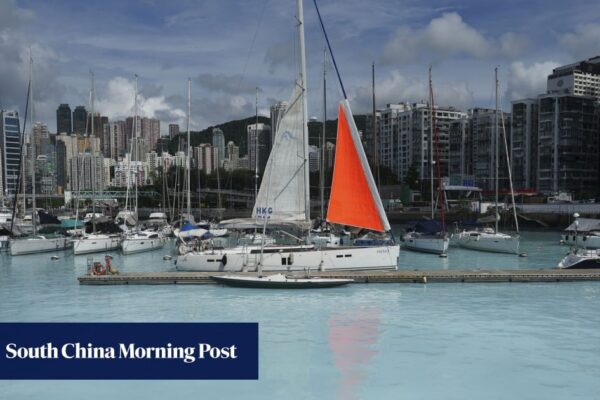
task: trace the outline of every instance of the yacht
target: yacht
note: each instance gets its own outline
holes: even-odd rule
[[[390,245],[317,247],[310,243],[310,191],[308,153],[307,96],[305,84],[306,68],[304,49],[304,26],[302,0],[297,0],[298,12],[295,22],[298,32],[299,54],[299,71],[287,108],[277,126],[273,147],[268,159],[249,223],[254,223],[257,229],[262,231],[261,245],[254,244],[227,249],[217,248],[189,252],[177,257],[176,268],[180,270],[205,271],[256,271],[260,275],[262,271],[280,271],[396,269],[400,248],[394,241]],[[346,95],[345,97],[338,105],[338,122],[335,161],[331,191],[326,221],[333,224],[380,232],[393,238],[390,225],[374,181]],[[290,226],[307,233],[304,244],[292,245],[265,244],[267,226],[285,228]]]
[[[74,254],[77,255],[118,250],[122,239],[120,234],[113,234],[94,233],[85,235],[82,237],[73,241],[73,246]]]
[[[124,237],[121,243],[121,249],[123,254],[126,255],[155,250],[163,247],[167,240],[165,236],[160,231],[146,230],[127,233]]]
[[[558,268],[565,269],[583,269],[600,268],[600,249],[580,249],[570,253],[558,264]]]

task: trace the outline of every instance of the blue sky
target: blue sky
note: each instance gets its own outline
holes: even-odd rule
[[[288,99],[296,72],[295,0],[207,1],[176,0],[170,1],[149,0],[88,2],[60,0],[0,0],[0,107],[23,109],[27,77],[27,49],[32,46],[35,62],[36,119],[49,123],[51,131],[55,129],[55,110],[60,102],[88,105],[91,68],[96,74],[97,109],[112,118],[122,118],[131,113],[133,74],[139,74],[142,114],[161,118],[164,132],[169,121],[184,123],[188,77],[193,80],[193,127],[197,129],[254,113],[255,88],[259,87],[259,110],[265,114],[273,101]],[[376,62],[378,107],[390,102],[417,101],[427,97],[427,67],[433,65],[434,90],[439,104],[465,109],[474,106],[491,106],[493,97],[493,67],[499,65],[504,104],[507,108],[510,100],[544,92],[546,75],[556,66],[600,54],[600,3],[585,1],[493,1],[337,0],[318,0],[354,112],[367,112],[370,107],[370,71],[372,62]],[[323,42],[312,0],[305,2],[306,37],[308,66],[309,115],[321,116]],[[342,96],[329,66],[329,116],[334,114],[336,100]]]

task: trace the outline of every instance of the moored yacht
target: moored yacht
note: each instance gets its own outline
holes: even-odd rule
[[[305,83],[306,71],[304,48],[304,29],[302,1],[298,0],[297,28],[300,57],[299,72],[287,107],[276,129],[274,143],[265,168],[262,181],[256,199],[251,220],[262,232],[261,245],[240,246],[229,249],[211,249],[189,252],[177,257],[176,266],[178,270],[211,271],[267,271],[346,270],[397,269],[399,246],[392,241],[390,245],[317,247],[311,244],[289,245],[265,244],[267,226],[294,225],[307,233],[303,241],[309,243],[310,218],[307,98]],[[347,98],[339,102],[339,111],[335,160],[330,200],[326,219],[329,223],[359,228],[384,233],[391,237],[391,229],[365,155]]]
[[[126,255],[131,254],[155,250],[163,247],[167,240],[165,236],[160,232],[149,230],[142,230],[144,231],[131,232],[125,235],[121,243],[121,247],[122,253]]]
[[[600,250],[598,249],[588,250],[590,249],[579,249],[570,253],[558,264],[558,268],[567,269],[579,269],[600,268]]]
[[[85,254],[118,250],[121,242],[121,234],[113,234],[91,233],[93,234],[88,234],[80,238],[73,241],[73,250],[75,255]]]
[[[50,236],[52,235],[36,235],[27,237],[14,239],[10,239],[10,254],[13,256],[30,254],[60,250],[63,250],[69,247],[70,243],[69,239],[62,235]]]

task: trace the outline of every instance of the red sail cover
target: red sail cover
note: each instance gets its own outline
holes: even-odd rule
[[[367,180],[365,168],[359,157],[342,103],[339,104],[339,111],[335,160],[332,185],[327,216],[329,222],[374,230],[381,232],[385,231],[378,209]]]

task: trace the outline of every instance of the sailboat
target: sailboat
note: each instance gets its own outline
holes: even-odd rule
[[[214,248],[202,251],[193,251],[177,257],[176,266],[178,270],[209,271],[257,271],[258,275],[271,271],[348,270],[396,269],[400,249],[398,245],[316,247],[310,240],[310,216],[306,68],[304,42],[303,0],[297,0],[297,23],[300,57],[299,74],[296,80],[289,104],[277,127],[274,144],[266,166],[253,211],[253,218],[247,222],[262,228],[264,239],[267,226],[292,226],[306,231],[305,244],[292,245],[266,244],[239,246],[227,249]],[[337,142],[332,187],[326,219],[329,223],[366,229],[391,234],[390,226],[365,155],[342,83],[339,79],[345,99],[339,102]],[[238,220],[230,223],[244,223]],[[330,53],[335,64],[330,45]]]
[[[33,60],[30,55],[30,82],[28,94],[28,99],[31,103],[30,123],[31,125],[31,171],[32,193],[32,213],[31,217],[33,234],[27,237],[10,240],[10,252],[12,256],[39,253],[60,250],[67,248],[70,244],[69,240],[63,235],[55,234],[42,235],[38,234],[37,220],[38,220],[36,201],[36,184],[35,174],[36,150],[35,141],[33,137],[33,80]],[[22,157],[22,165],[24,161]]]
[[[444,206],[444,202],[439,197],[441,223],[435,220],[434,183],[434,169],[433,149],[435,141],[435,149],[436,159],[435,163],[437,172],[437,189],[438,197],[443,196],[443,191],[441,185],[441,176],[439,154],[438,133],[435,126],[435,111],[431,73],[431,66],[429,72],[430,122],[429,149],[430,179],[431,177],[431,220],[427,221],[422,221],[416,224],[413,230],[402,235],[401,239],[403,247],[415,251],[445,255],[449,245],[449,238],[446,233]]]
[[[93,229],[92,233],[83,235],[84,236],[73,241],[73,250],[75,255],[87,254],[92,253],[117,250],[120,246],[121,238],[121,234],[104,234],[96,231],[96,222],[97,214],[95,211],[95,206],[96,200],[95,196],[96,174],[94,169],[96,164],[91,162],[92,170],[92,177],[93,196],[92,200],[93,208],[91,218]],[[95,125],[94,120],[95,114],[94,110],[95,96],[95,85],[93,72],[91,72],[91,89],[90,93],[91,99],[91,116],[90,120],[91,126],[91,134],[93,138],[95,135]],[[83,170],[83,165],[81,167]]]
[[[453,235],[453,240],[461,247],[469,249],[489,252],[515,254],[519,255],[519,245],[520,243],[518,223],[514,198],[514,192],[512,182],[512,176],[503,118],[502,119],[502,124],[504,143],[507,161],[508,172],[512,202],[512,207],[517,235],[515,236],[500,232],[498,228],[498,223],[500,219],[498,203],[498,185],[499,153],[498,116],[499,112],[498,99],[498,89],[499,85],[498,76],[498,68],[495,68],[495,118],[494,129],[495,153],[495,229],[489,228],[485,228],[482,230],[464,230]]]
[[[163,247],[166,242],[166,238],[161,230],[154,230],[150,229],[142,230],[138,229],[126,232],[121,242],[121,249],[123,254],[126,255],[155,250]],[[133,129],[135,133],[132,137],[133,144],[131,148],[134,149],[131,153],[136,155],[136,160],[139,154],[138,145],[138,126],[137,122],[138,118],[137,109],[138,85],[138,78],[135,74],[135,89],[134,112]],[[122,215],[125,221],[132,218],[137,224],[138,218],[138,176],[137,178],[138,169],[136,164],[135,181],[135,204],[133,213],[126,212]],[[130,176],[127,177],[129,182]],[[132,162],[130,158],[129,162]]]

